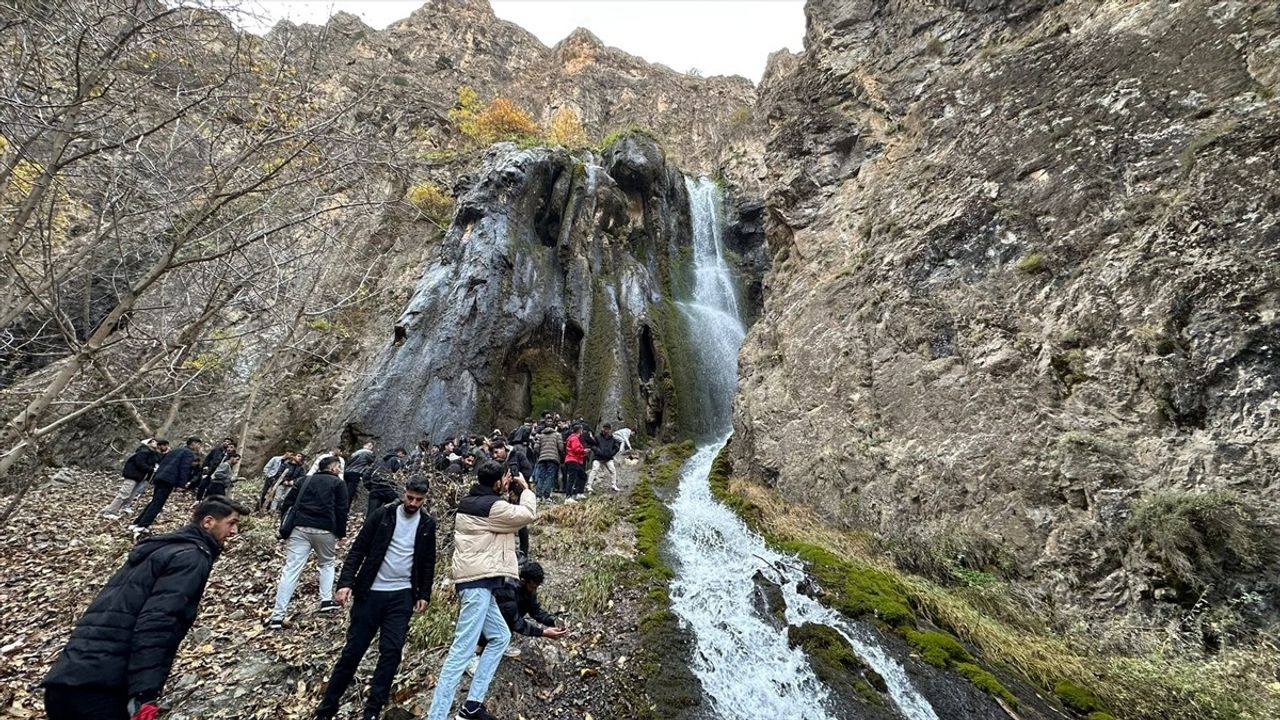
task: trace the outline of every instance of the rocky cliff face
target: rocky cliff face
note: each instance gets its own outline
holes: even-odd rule
[[[743,348],[734,451],[740,468],[822,509],[836,523],[868,526],[887,539],[924,545],[974,566],[1000,565],[1009,578],[1028,578],[1057,604],[1136,608],[1158,599],[1226,598],[1271,588],[1264,521],[1276,517],[1280,391],[1279,196],[1279,24],[1273,3],[1024,1],[915,3],[812,0],[804,54],[775,56],[760,103],[768,118],[769,238],[776,268],[765,283],[765,310]],[[1233,547],[1187,504],[1219,504],[1247,539]],[[1186,532],[1152,540],[1163,529],[1143,526],[1176,516],[1189,521]],[[1015,556],[997,563],[998,547]]]
[[[601,153],[544,149],[520,150],[510,143],[491,147],[478,174],[479,182],[465,195],[441,247],[426,269],[388,344],[349,405],[343,434],[354,442],[374,438],[389,446],[490,427],[511,428],[524,417],[550,411],[633,427],[643,434],[673,436],[691,423],[694,366],[687,354],[692,335],[673,304],[687,291],[692,217],[683,173],[668,161],[656,140],[634,132],[617,139]],[[759,251],[748,237],[745,252]]]
[[[762,179],[763,145],[753,128],[754,87],[743,78],[691,77],[607,47],[582,30],[550,49],[516,25],[498,20],[485,0],[435,0],[382,32],[340,12],[324,26],[280,24],[263,39],[244,35],[212,12],[174,30],[192,37],[142,40],[110,73],[134,96],[133,122],[187,99],[173,89],[204,88],[228,64],[244,98],[194,110],[213,138],[260,133],[278,119],[298,123],[312,111],[334,114],[308,131],[324,135],[326,165],[293,169],[288,196],[271,200],[272,216],[306,217],[317,197],[353,208],[290,225],[288,261],[276,249],[254,267],[280,264],[268,279],[247,281],[192,337],[161,379],[153,372],[121,395],[137,398],[129,412],[113,403],[64,428],[42,448],[47,462],[100,461],[105,447],[130,448],[142,430],[131,412],[164,434],[234,434],[246,422],[249,459],[259,459],[286,447],[315,447],[343,420],[379,410],[344,413],[393,338],[401,314],[412,298],[418,316],[424,301],[413,289],[443,239],[450,268],[493,269],[465,254],[476,240],[450,235],[405,201],[407,189],[431,182],[461,202],[460,233],[471,223],[505,214],[531,221],[531,252],[518,256],[547,266],[520,289],[549,294],[521,299],[531,317],[512,337],[525,350],[543,343],[559,358],[567,342],[591,343],[591,313],[609,314],[605,307],[652,299],[646,282],[620,273],[603,286],[594,274],[629,272],[615,258],[639,250],[636,232],[655,244],[630,260],[651,267],[676,235],[665,223],[681,223],[679,173],[734,176],[732,200],[744,208],[736,231],[757,298],[764,265],[759,202],[745,201]],[[78,309],[72,328],[84,339],[103,319],[129,283],[118,256],[155,256],[149,241],[183,204],[166,197],[146,221],[120,230],[121,247],[93,241],[93,232],[112,225],[107,197],[116,171],[106,162],[77,174],[57,208],[74,208],[63,250],[82,270],[58,280],[58,294]],[[504,164],[463,136],[450,115],[463,85],[473,87],[481,103],[506,96],[544,125],[560,108],[574,109],[582,121],[585,145],[600,147],[605,136],[634,126],[660,139],[655,177],[613,177],[609,168],[627,164],[595,151],[530,151]],[[620,365],[606,387],[584,388],[567,365],[547,392],[560,398],[562,380],[587,413],[626,417],[626,423],[656,431],[678,427],[655,355],[638,381]],[[40,302],[0,331],[3,382],[17,391],[0,398],[7,412],[48,383],[69,353]],[[182,280],[157,284],[128,322],[140,337],[170,337],[205,312],[205,303],[189,291],[227,273],[195,265]],[[209,179],[202,154],[171,164],[161,141],[130,144],[143,188],[198,187]],[[474,417],[507,422],[525,412],[532,399],[494,398],[478,390],[482,402]],[[642,318],[634,313],[613,330],[629,369],[639,368]],[[87,372],[70,385],[69,402],[100,395],[108,381]],[[118,375],[142,364],[134,347],[117,342],[106,354]],[[498,355],[490,387],[501,371],[532,374],[535,358]],[[241,163],[235,172],[268,173],[278,158],[269,153]],[[523,208],[500,208],[499,188],[526,193]],[[485,225],[479,235],[505,247],[514,240]],[[22,136],[8,129],[1,151],[21,145]],[[503,312],[504,305],[481,305],[476,311]],[[107,249],[78,254],[80,245]]]

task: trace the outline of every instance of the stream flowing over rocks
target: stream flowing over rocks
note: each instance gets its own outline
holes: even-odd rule
[[[130,548],[123,526],[76,507],[118,480],[120,462],[142,437],[236,437],[252,487],[271,456],[376,442],[380,452],[515,425],[545,412],[633,430],[617,493],[541,507],[532,543],[549,570],[548,597],[575,618],[564,643],[529,642],[519,662],[504,662],[490,704],[502,717],[727,720],[793,715],[831,720],[1273,720],[1280,708],[1280,38],[1280,3],[1266,0],[807,0],[804,50],[774,52],[762,81],[680,73],[615,49],[581,27],[552,47],[496,16],[486,0],[432,0],[382,31],[340,12],[322,26],[282,23],[260,38],[204,6],[75,1],[16,5],[0,26],[0,46],[20,61],[0,75],[0,410],[0,491],[12,531],[1,538],[0,715],[38,717],[40,679],[84,605]],[[342,637],[338,618],[304,611],[283,635],[260,627],[280,562],[272,516],[254,518],[220,565],[166,695],[173,718],[295,718],[307,712]],[[439,665],[456,610],[441,592],[414,629],[389,718],[412,718]],[[446,548],[462,483],[433,474],[431,504]],[[73,68],[103,55],[100,84],[67,83]],[[115,54],[107,29],[143,23]]]

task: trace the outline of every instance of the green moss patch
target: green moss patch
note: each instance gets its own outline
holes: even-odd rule
[[[790,647],[801,647],[809,657],[816,675],[840,694],[859,698],[871,704],[884,705],[883,699],[863,675],[867,673],[873,674],[880,683],[884,681],[866,667],[845,638],[832,628],[821,624],[807,623],[800,626],[788,627],[788,640]]]
[[[530,393],[531,413],[538,414],[547,411],[562,413],[569,412],[573,399],[572,379],[565,365],[556,354],[545,350],[533,350],[525,353],[520,361],[530,374]]]
[[[1105,713],[1106,708],[1099,698],[1089,689],[1066,680],[1054,684],[1054,695],[1068,708],[1082,714]]]
[[[777,544],[782,550],[796,555],[810,565],[812,573],[828,593],[823,599],[826,604],[851,617],[874,617],[894,627],[915,625],[916,616],[910,607],[907,594],[890,574],[865,565],[847,561],[824,548],[807,543],[784,541]]]

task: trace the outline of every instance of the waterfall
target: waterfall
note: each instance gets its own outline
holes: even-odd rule
[[[782,716],[830,719],[830,694],[816,677],[802,651],[788,646],[787,635],[762,618],[753,601],[752,575],[758,570],[779,574],[789,623],[818,622],[832,627],[842,634],[865,662],[885,679],[896,710],[910,720],[938,720],[928,702],[912,687],[903,667],[878,645],[875,639],[836,613],[797,591],[799,560],[776,553],[711,494],[708,481],[712,462],[727,440],[737,376],[737,354],[745,334],[734,279],[723,253],[720,191],[714,182],[686,178],[693,228],[693,284],[689,299],[678,304],[688,324],[701,387],[696,389],[711,436],[682,467],[669,539],[677,574],[670,587],[672,609],[693,634],[694,648],[691,667],[701,682],[715,716],[727,720]]]
[[[689,328],[691,350],[698,367],[698,384],[683,391],[694,395],[694,403],[701,411],[698,425],[690,429],[702,440],[723,436],[731,426],[732,399],[736,390],[737,372],[737,355],[745,334],[738,306],[737,292],[733,274],[723,255],[721,198],[718,186],[706,178],[696,180],[686,177],[685,182],[690,204],[692,227],[693,284],[689,299],[676,302]]]

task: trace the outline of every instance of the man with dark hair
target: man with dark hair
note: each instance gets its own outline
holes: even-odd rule
[[[536,517],[537,500],[522,476],[509,474],[499,463],[489,461],[477,468],[477,483],[459,503],[455,518],[454,551],[452,564],[455,586],[461,605],[452,645],[439,674],[427,720],[445,720],[453,705],[454,694],[483,631],[489,642],[481,658],[465,702],[457,716],[463,720],[494,720],[482,704],[511,636],[494,596],[494,591],[502,588],[507,578],[518,579],[514,534],[531,523]],[[511,484],[519,490],[519,504],[508,503],[503,497]]]
[[[177,487],[188,487],[191,483],[194,471],[196,454],[201,448],[202,442],[199,437],[192,436],[188,438],[184,446],[165,454],[161,460],[153,478],[153,494],[148,504],[129,529],[138,535],[148,532],[150,526],[159,515],[172,492]]]
[[[524,446],[529,443],[534,433],[534,422],[532,418],[526,417],[523,423],[514,430],[510,435],[508,439],[514,445]]]
[[[354,597],[346,643],[332,672],[323,698],[315,713],[316,720],[332,720],[336,715],[340,702],[375,634],[379,635],[379,655],[362,719],[377,720],[390,697],[392,683],[400,663],[412,613],[425,611],[431,595],[436,557],[436,521],[423,510],[428,490],[427,480],[416,476],[407,483],[403,501],[380,506],[366,521],[351,548],[343,565],[336,598],[343,606]]]
[[[81,617],[56,662],[42,683],[46,690],[45,707],[49,720],[126,720],[130,718],[154,718],[158,710],[154,703],[160,696],[180,644],[193,623],[211,568],[227,541],[237,534],[240,516],[249,513],[247,508],[225,497],[214,496],[196,505],[190,524],[174,532],[144,538],[132,549],[124,566],[107,583]]]
[[[566,502],[572,503],[585,499],[586,485],[586,475],[584,470],[587,454],[587,447],[583,439],[583,426],[575,424],[565,443],[565,451],[563,467],[565,476],[565,490]]]
[[[319,568],[320,612],[335,612],[340,608],[333,598],[337,542],[345,536],[349,511],[345,484],[336,474],[339,463],[338,458],[332,456],[321,459],[317,474],[307,476],[290,490],[282,506],[281,537],[287,540],[285,564],[282,568],[273,611],[266,624],[272,629],[282,629],[287,609],[303,569],[313,550],[317,553]]]
[[[222,461],[214,472],[209,481],[207,492],[209,496],[217,495],[228,496],[230,487],[235,481],[235,477],[240,461],[240,455],[234,450],[234,446],[225,454]]]
[[[544,637],[555,640],[562,638],[567,632],[561,621],[540,606],[536,593],[545,580],[545,572],[539,563],[531,561],[520,565],[520,582],[515,585],[508,583],[495,592],[495,598],[506,623],[511,632],[530,637]],[[479,655],[471,659],[467,674],[474,675],[478,667]],[[519,657],[522,651],[510,645],[505,653],[505,657]],[[487,639],[482,635],[477,653],[487,645]]]
[[[549,499],[555,487],[564,450],[564,441],[552,422],[549,422],[543,425],[542,431],[537,435],[533,445],[535,451],[533,456],[535,460],[534,470],[537,498],[542,499]]]
[[[600,477],[608,479],[612,490],[616,492],[620,490],[617,481],[617,473],[614,460],[620,449],[620,444],[613,434],[611,423],[605,423],[600,434],[595,441],[591,470],[591,477],[588,481],[588,488],[592,486],[595,478]]]
[[[407,451],[401,447],[383,457],[364,481],[368,497],[366,520],[380,507],[397,499],[394,476],[404,467]]]

